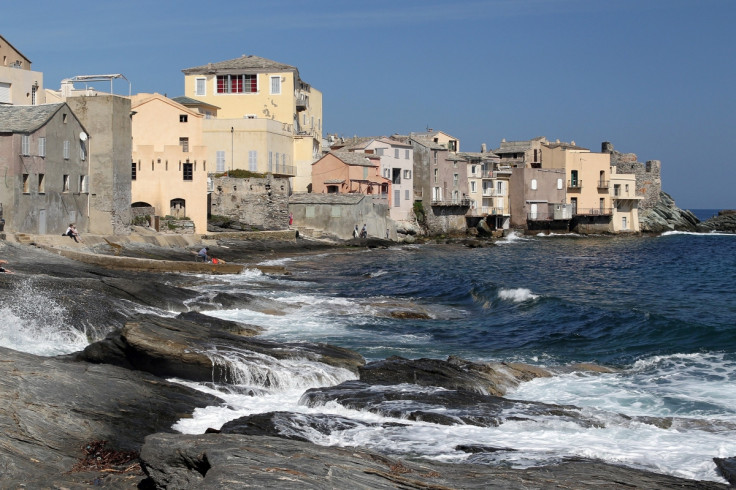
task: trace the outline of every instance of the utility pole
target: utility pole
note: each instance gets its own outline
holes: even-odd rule
[[[231,166],[230,170],[232,171],[234,168],[234,142],[233,144],[234,138],[234,127],[231,126]]]

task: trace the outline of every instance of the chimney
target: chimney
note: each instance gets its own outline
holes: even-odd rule
[[[486,143],[482,143],[481,148],[481,153],[485,153],[487,152],[487,148]]]

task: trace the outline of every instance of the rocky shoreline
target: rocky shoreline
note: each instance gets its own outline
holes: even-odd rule
[[[452,464],[395,458],[359,448],[322,447],[309,442],[306,433],[365,423],[345,418],[274,412],[237,419],[201,435],[183,435],[172,431],[173,422],[189,416],[195,408],[223,403],[220,398],[166,380],[170,378],[230,384],[240,376],[207,352],[210,348],[278,359],[301,358],[324,366],[331,386],[306,390],[301,403],[318,405],[330,400],[346,406],[407,420],[423,420],[441,424],[491,425],[504,423],[503,408],[513,407],[517,417],[542,413],[570,423],[585,425],[601,423],[585,416],[577,407],[518,401],[503,397],[508,389],[523,381],[554,374],[532,366],[501,363],[473,363],[458,358],[409,360],[396,357],[366,364],[359,354],[337,346],[315,343],[279,343],[260,338],[261,328],[204,316],[200,312],[217,308],[241,306],[266,312],[281,307],[249,294],[203,295],[192,287],[215,278],[111,269],[79,262],[32,247],[0,242],[0,257],[9,260],[13,275],[0,274],[1,306],[15,312],[33,293],[64,310],[64,320],[84,328],[91,342],[82,352],[45,358],[0,347],[0,488],[238,488],[248,486],[290,488],[617,488],[727,488],[723,483],[689,480],[588,460],[563,461],[556,465],[520,470],[482,463],[487,456],[513,447],[459,447],[480,464]],[[216,255],[228,261],[250,263],[295,254],[320,252],[336,245],[313,241],[244,243],[234,240],[217,242]],[[130,245],[122,254],[174,260],[192,260],[189,251]],[[725,479],[736,484],[736,459],[715,460]],[[672,418],[650,418],[636,421],[665,427],[674,423]],[[437,402],[449,409],[441,414],[416,408]],[[377,391],[372,387],[415,386],[415,390]],[[347,245],[386,246],[380,241]],[[100,454],[83,465],[88,454]],[[571,369],[601,369],[589,366],[576,366]],[[716,427],[712,430],[731,430],[735,427]]]

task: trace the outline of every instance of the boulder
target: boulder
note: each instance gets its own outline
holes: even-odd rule
[[[177,377],[194,381],[235,382],[238,376],[226,360],[229,354],[261,364],[267,363],[269,358],[277,360],[298,358],[305,359],[356,372],[365,362],[359,354],[344,348],[318,343],[283,343],[251,337],[259,332],[259,328],[190,313],[176,318],[161,317],[153,315],[140,315],[127,323],[123,329],[112,333],[104,340],[89,345],[78,357],[82,360],[99,363],[108,363],[148,372],[164,377]]]
[[[698,231],[703,232],[715,232],[736,233],[736,210],[724,210],[719,211],[718,215],[698,224]]]
[[[712,458],[716,465],[719,473],[732,485],[736,486],[736,457],[731,457],[729,458]]]
[[[677,207],[673,198],[664,191],[660,192],[659,200],[652,208],[640,210],[639,215],[640,228],[642,232],[661,233],[669,231],[695,231],[699,222],[698,218],[691,212],[687,210],[683,210]]]

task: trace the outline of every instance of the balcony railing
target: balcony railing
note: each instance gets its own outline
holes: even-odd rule
[[[580,189],[582,186],[582,180],[569,180],[567,184],[568,189]]]
[[[433,200],[431,203],[432,206],[443,206],[448,207],[452,206],[465,207],[469,207],[471,203],[470,199],[459,199],[457,200],[445,200],[441,201]]]
[[[608,189],[609,187],[609,181],[601,180],[597,183],[598,190],[599,189]]]
[[[277,175],[281,175],[296,176],[296,166],[273,164],[268,164],[268,172]]]
[[[574,211],[574,215],[579,216],[608,216],[612,215],[612,208],[579,208]]]
[[[551,221],[555,219],[555,216],[553,212],[538,212],[534,213],[527,213],[527,221]]]
[[[483,189],[482,193],[483,197],[498,197],[503,195],[502,193],[498,193],[495,189]]]

